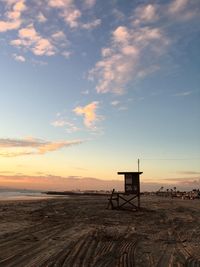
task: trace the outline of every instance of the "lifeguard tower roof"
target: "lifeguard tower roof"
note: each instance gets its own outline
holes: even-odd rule
[[[144,172],[130,172],[124,171],[126,172],[118,172],[118,175],[129,174],[142,174]]]

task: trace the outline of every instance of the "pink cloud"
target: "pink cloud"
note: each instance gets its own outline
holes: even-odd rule
[[[73,1],[71,0],[50,0],[48,4],[50,7],[59,8],[67,7],[71,5]]]
[[[81,16],[82,15],[80,10],[75,8],[67,10],[64,11],[62,15],[64,19],[64,20],[70,27],[71,28],[77,28],[79,25],[79,21],[78,21]]]
[[[6,2],[8,11],[5,14],[6,20],[0,20],[0,32],[4,32],[17,29],[20,27],[22,22],[21,15],[24,10],[26,10],[25,0],[18,0],[14,1],[3,1]]]
[[[92,21],[90,21],[86,23],[81,22],[82,15],[83,15],[80,9],[75,6],[74,1],[68,0],[50,0],[48,4],[51,8],[55,8],[60,10],[59,16],[63,18],[65,22],[70,28],[75,29],[77,28],[80,29],[90,30],[95,28],[99,26],[101,24],[101,20],[100,19],[96,19]],[[84,4],[82,5],[86,8],[90,8],[95,5],[96,1],[94,0],[85,0]]]
[[[87,105],[82,107],[83,106],[79,106],[77,107],[73,110],[77,115],[85,117],[84,118],[84,123],[86,127],[91,129],[95,129],[95,122],[99,120],[99,116],[96,113],[96,111],[98,107],[99,103],[96,101],[94,101]]]
[[[10,139],[6,138],[8,139],[0,139],[0,156],[5,157],[12,157],[29,155],[46,154],[44,153],[55,151],[60,149],[63,148],[75,145],[78,145],[84,142],[81,140],[60,141],[55,141],[53,142],[47,141],[40,139],[31,138],[17,139]]]
[[[71,141],[66,141],[54,142],[50,142],[46,144],[42,145],[38,148],[40,154],[44,154],[51,151],[55,151],[62,148],[71,146],[79,144],[83,143],[82,142],[81,140],[73,140]]]
[[[35,55],[42,56],[42,55],[51,56],[55,54],[55,48],[51,42],[51,41],[46,38],[44,38],[37,32],[32,24],[31,24],[24,28],[20,29],[18,33],[18,35],[19,39],[16,39],[11,41],[11,45],[20,47],[24,47],[31,50]]]

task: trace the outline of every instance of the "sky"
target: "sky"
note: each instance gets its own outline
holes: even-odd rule
[[[152,1],[138,0],[112,0],[108,1],[92,0],[77,1],[73,0],[0,0],[0,160],[0,187],[67,190],[71,181],[75,190],[80,188],[85,180],[84,188],[96,189],[114,186],[124,178],[117,175],[117,171],[138,171],[137,159],[140,158],[140,171],[144,171],[141,178],[143,188],[149,190],[163,185],[190,188],[200,187],[200,45],[200,0],[156,0]]]

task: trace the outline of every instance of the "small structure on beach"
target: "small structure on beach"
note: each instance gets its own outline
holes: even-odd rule
[[[108,209],[110,207],[113,209],[130,208],[138,210],[140,209],[140,175],[144,172],[118,172],[118,175],[124,175],[124,192],[117,192],[113,189],[109,199],[108,205]]]

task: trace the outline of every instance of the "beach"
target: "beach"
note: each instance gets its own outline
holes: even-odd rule
[[[200,266],[200,200],[188,200],[165,198],[154,196],[141,196],[141,210],[137,212],[126,210],[110,210],[106,209],[108,200],[106,196],[87,196],[76,195],[68,197],[34,200],[20,200],[0,201],[0,267],[21,267],[25,266],[29,267],[66,266],[68,267],[103,266],[123,267],[128,266],[158,266],[162,267],[169,266]]]

